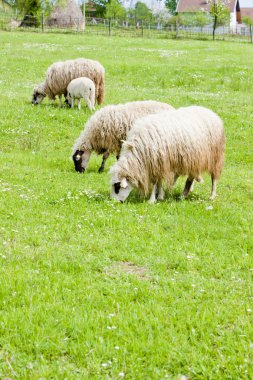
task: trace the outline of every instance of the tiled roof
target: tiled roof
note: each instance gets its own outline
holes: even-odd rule
[[[178,2],[176,11],[179,12],[195,12],[200,10],[209,11],[209,1],[207,0],[179,0]],[[227,2],[228,1],[224,0],[224,2],[226,5],[227,3],[231,13],[232,12],[235,11],[236,4],[238,0],[231,0]]]
[[[253,19],[253,7],[251,8],[241,8],[241,18],[248,16],[249,17],[252,19]]]

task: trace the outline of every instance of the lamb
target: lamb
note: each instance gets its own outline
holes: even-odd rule
[[[126,139],[127,134],[136,119],[150,114],[159,112],[163,110],[170,110],[174,109],[170,104],[150,100],[148,101],[136,101],[123,104],[105,106],[99,110],[89,119],[79,137],[74,144],[72,157],[74,162],[76,172],[84,172],[88,164],[91,153],[94,151],[98,154],[103,154],[103,160],[99,170],[100,174],[104,170],[105,162],[110,154],[116,154],[118,159],[122,143],[122,140]]]
[[[56,62],[48,68],[44,82],[34,88],[32,102],[34,105],[38,104],[47,96],[53,101],[57,95],[59,98],[59,106],[62,106],[61,98],[63,94],[66,98],[68,85],[73,79],[84,76],[89,78],[94,82],[96,89],[96,100],[98,104],[102,103],[104,99],[105,73],[104,67],[97,61],[89,59],[77,58],[79,59]]]
[[[94,104],[95,106],[95,87],[94,82],[90,79],[86,77],[82,77],[74,79],[69,83],[69,84],[67,88],[67,97],[66,99],[73,109],[74,105],[75,99],[78,99],[78,105],[79,111],[81,108],[81,98],[85,99],[90,110],[94,110],[95,109]]]
[[[111,178],[111,197],[123,202],[128,196],[133,188],[138,188],[146,197],[151,189],[152,191],[150,199],[151,204],[156,200],[156,193],[158,193],[158,199],[163,199],[164,195],[162,187],[163,181],[169,186],[173,185],[179,175],[188,175],[182,196],[187,198],[194,179],[199,180],[203,172],[207,172],[211,175],[212,183],[211,200],[216,196],[216,185],[223,167],[225,143],[224,130],[222,121],[217,114],[206,108],[198,106],[191,106],[172,111],[164,111],[155,115],[150,115],[136,121],[128,135],[127,139],[123,144],[119,160],[110,170]]]

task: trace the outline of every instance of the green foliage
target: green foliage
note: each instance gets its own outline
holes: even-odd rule
[[[107,0],[95,0],[91,3],[93,3],[96,9],[96,11],[95,16],[98,17],[105,17],[106,9],[106,8],[109,3],[109,1]]]
[[[223,0],[213,0],[211,1],[210,2],[210,15],[212,16],[213,20],[213,36],[214,36],[216,28],[221,25],[224,25],[228,23],[229,22],[230,14],[228,6]]]
[[[106,12],[105,17],[107,18],[120,19],[124,19],[126,15],[126,11],[124,7],[122,5],[119,0],[112,0],[107,4],[106,8]]]
[[[213,39],[215,39],[215,33],[216,29],[219,25],[223,25],[229,22],[230,14],[228,6],[224,1],[220,0],[211,0],[210,3],[210,14],[213,19]]]
[[[193,17],[193,24],[202,28],[210,23],[210,16],[205,12],[203,12],[199,11],[201,12],[196,12]]]
[[[173,16],[168,19],[167,24],[168,25],[176,25],[174,26],[184,25],[186,19],[185,18],[183,15],[178,14],[178,15]]]
[[[173,16],[174,15],[176,14],[177,0],[165,0],[165,5]]]
[[[253,19],[248,16],[246,16],[242,18],[243,23],[248,26],[249,26],[250,34],[251,43],[253,43],[253,29],[252,31],[253,27],[252,29],[253,23]]]
[[[1,85],[0,100],[0,196],[0,378],[29,380],[48,379],[92,380],[115,379],[140,380],[182,379],[186,377],[193,380],[252,379],[253,333],[252,284],[253,274],[252,199],[253,177],[252,135],[253,49],[247,43],[110,37],[82,34],[0,32],[0,81]],[[103,174],[96,173],[102,158],[93,153],[86,172],[82,175],[75,173],[71,158],[72,146],[91,114],[87,108],[77,109],[62,108],[46,99],[38,107],[30,104],[33,86],[43,81],[46,70],[53,62],[81,56],[100,61],[106,68],[106,104],[115,104],[140,99],[151,99],[170,102],[175,108],[196,104],[211,108],[223,118],[226,136],[226,156],[224,170],[217,186],[218,197],[213,202],[209,201],[211,186],[210,175],[204,174],[204,184],[197,184],[188,200],[178,200],[186,178],[180,178],[172,190],[166,192],[166,201],[151,205],[134,191],[124,205],[110,200],[110,166],[117,161],[115,157],[110,157]]]
[[[146,4],[139,1],[138,1],[135,6],[135,14],[136,20],[142,21],[140,20],[147,21],[151,21],[152,17],[152,13],[150,9],[146,6]]]
[[[249,26],[252,26],[253,24],[253,19],[248,16],[244,16],[242,19],[243,23]]]

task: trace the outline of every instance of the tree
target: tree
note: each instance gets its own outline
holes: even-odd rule
[[[93,2],[95,6],[96,10],[95,15],[97,17],[105,17],[106,9],[107,6],[109,2],[108,0],[93,0]]]
[[[141,20],[147,21],[151,21],[152,17],[152,13],[150,9],[146,6],[147,5],[143,3],[139,1],[138,1],[135,6],[135,15],[136,21]]]
[[[165,5],[168,9],[171,14],[174,15],[176,14],[177,0],[165,0]]]
[[[222,25],[223,25],[227,22],[228,22],[230,16],[229,7],[228,9],[229,0],[226,1],[222,0],[210,0],[210,15],[212,16],[213,20],[213,41],[215,38],[215,33],[217,26]]]
[[[175,33],[176,31],[175,38],[177,38],[179,34],[179,29],[180,25],[184,25],[184,20],[182,16],[178,14],[176,15],[175,15],[171,17],[170,18],[167,23],[168,26],[173,26],[174,29],[175,27]]]
[[[167,23],[171,15],[166,7],[161,9],[157,8],[152,11],[152,13],[153,15],[158,22],[159,23]]]
[[[193,20],[194,25],[199,26],[201,29],[201,33],[203,28],[203,27],[209,24],[210,22],[210,16],[206,13],[201,11],[199,12],[198,12],[194,15]]]
[[[253,19],[252,19],[248,16],[246,16],[242,18],[243,23],[247,25],[248,27],[249,25],[250,31],[250,35],[251,43],[253,42],[252,29],[253,23]]]
[[[117,19],[115,18],[121,19],[125,18],[126,14],[126,10],[125,9],[119,1],[120,0],[110,0],[106,7],[106,12],[105,16],[106,18],[110,18]]]
[[[27,0],[22,4],[23,8],[23,12],[24,16],[23,20],[21,22],[20,27],[38,27],[40,23],[39,21],[39,17],[40,5],[39,0]]]

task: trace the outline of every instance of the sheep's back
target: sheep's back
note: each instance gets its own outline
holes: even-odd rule
[[[123,146],[122,152],[129,149],[128,144],[132,144],[134,148],[134,153],[140,161],[145,161],[152,172],[156,175],[160,172],[167,172],[172,171],[182,175],[190,173],[197,175],[202,172],[211,170],[216,161],[224,154],[224,135],[223,124],[219,116],[207,109],[195,106],[193,107],[182,108],[178,110],[169,112],[165,111],[159,114],[153,115],[137,120],[130,132],[127,141],[129,143]]]
[[[104,75],[104,68],[99,62],[87,59],[83,59],[79,58],[81,59],[63,61],[54,63],[48,70],[46,75],[47,85],[49,89],[53,96],[58,95],[66,94],[67,87],[70,81],[79,77],[85,76],[89,78],[96,84],[99,78],[99,82]]]
[[[154,101],[138,101],[134,102],[130,102],[125,104],[109,105],[102,108],[93,115],[87,123],[85,129],[85,137],[89,136],[90,141],[92,140],[93,149],[99,152],[101,148],[109,149],[111,153],[117,153],[121,150],[122,140],[125,140],[128,133],[137,119],[150,114],[172,109],[173,107],[165,103]]]

